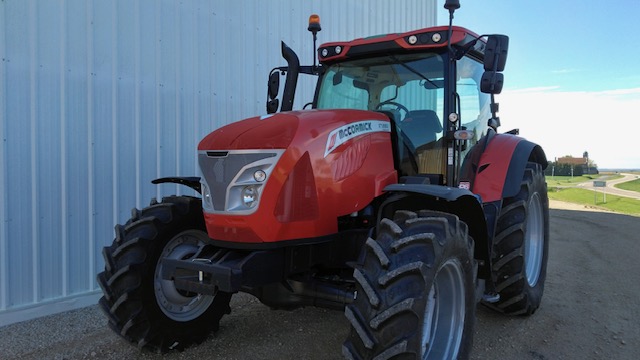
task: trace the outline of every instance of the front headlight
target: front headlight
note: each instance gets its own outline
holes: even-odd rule
[[[241,193],[242,198],[242,202],[246,207],[251,208],[255,207],[258,202],[259,195],[259,191],[258,186],[252,185],[244,187]]]
[[[205,182],[201,180],[202,205],[204,210],[210,212],[214,210],[212,196],[209,188]]]
[[[267,176],[264,170],[258,170],[254,172],[253,176],[255,181],[259,182],[263,182],[266,180]]]

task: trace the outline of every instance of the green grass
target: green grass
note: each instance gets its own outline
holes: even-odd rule
[[[546,181],[549,186],[562,187],[573,186],[585,182],[591,182],[595,180],[601,179],[605,181],[609,181],[624,177],[620,174],[606,173],[598,174],[576,176],[552,176],[546,176]]]
[[[592,207],[605,209],[620,213],[637,216],[640,216],[640,200],[607,194],[605,204],[602,191],[597,191],[594,196],[594,191],[576,188],[556,188],[549,186],[548,195],[550,199],[580,204]]]
[[[618,184],[615,185],[616,188],[618,188],[626,190],[640,192],[640,179],[638,179],[631,181]]]
[[[574,177],[568,176],[546,176],[546,180],[549,187],[556,186],[570,186],[575,185],[579,183],[591,181],[598,179],[601,175],[585,175],[581,176],[572,176]]]
[[[603,178],[602,180],[609,181],[618,179],[624,177],[623,175],[617,174],[608,174],[610,175],[605,174],[601,174]]]

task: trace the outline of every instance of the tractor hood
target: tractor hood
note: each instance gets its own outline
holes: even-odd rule
[[[227,125],[209,134],[199,144],[199,164],[202,175],[203,210],[209,236],[213,239],[238,243],[265,243],[299,239],[310,239],[337,233],[338,218],[362,210],[383,192],[384,187],[398,181],[394,166],[390,133],[391,129],[390,119],[380,113],[356,110],[305,110],[251,118]]]
[[[356,110],[308,110],[304,111],[296,111],[253,117],[230,124],[216,130],[205,137],[198,146],[198,150],[230,150],[253,149],[287,149],[295,138],[297,143],[303,147],[312,141],[316,143],[323,138],[326,145],[325,151],[331,152],[348,140],[372,132],[388,132],[390,128],[389,120],[385,115],[375,112]],[[334,139],[329,139],[331,134]]]

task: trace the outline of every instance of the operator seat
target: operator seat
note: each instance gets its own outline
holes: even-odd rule
[[[418,173],[423,174],[438,174],[444,176],[446,167],[445,162],[445,152],[442,143],[442,139],[436,141],[439,133],[443,131],[442,125],[435,111],[431,110],[416,110],[409,111],[400,126],[403,132],[411,142],[415,151],[415,157],[418,168]]]
[[[408,112],[405,118],[400,125],[403,131],[412,142],[414,147],[417,148],[436,140],[437,134],[442,132],[443,128],[437,115],[434,110],[414,110]]]

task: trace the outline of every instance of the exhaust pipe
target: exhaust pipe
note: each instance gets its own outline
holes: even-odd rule
[[[282,56],[288,62],[288,67],[283,95],[282,103],[280,111],[290,111],[292,110],[300,67],[299,60],[295,52],[283,42],[281,42]]]

